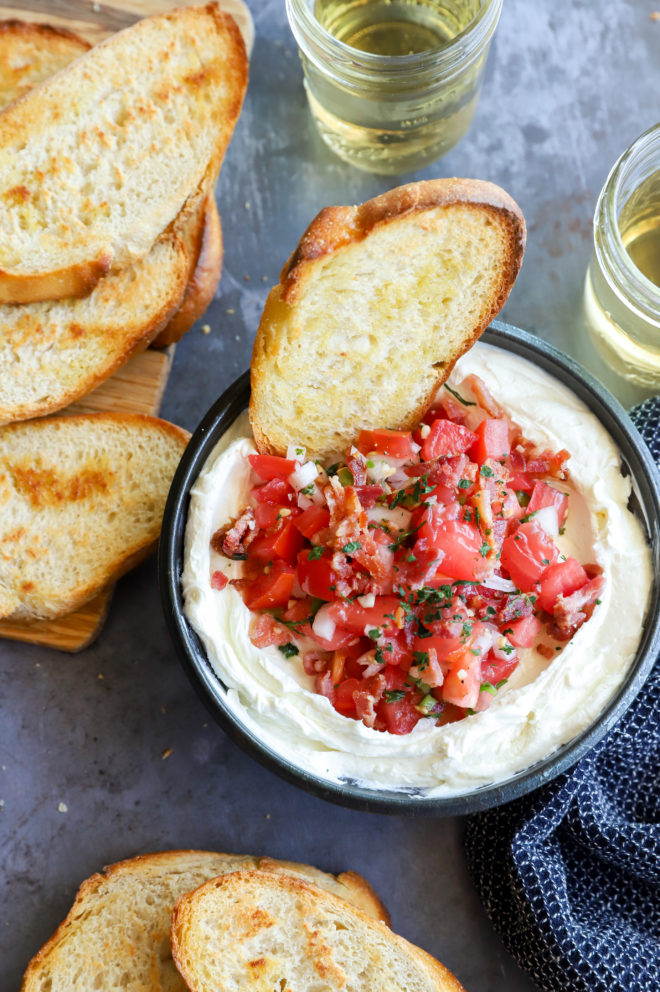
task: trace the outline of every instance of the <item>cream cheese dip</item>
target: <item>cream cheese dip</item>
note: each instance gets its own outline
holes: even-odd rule
[[[486,711],[440,728],[421,720],[410,734],[402,736],[376,731],[337,712],[326,697],[313,692],[313,679],[305,674],[299,657],[286,658],[273,646],[257,649],[249,639],[250,612],[231,585],[220,591],[211,588],[211,575],[219,566],[230,577],[240,574],[241,562],[230,562],[210,549],[210,537],[244,508],[253,484],[246,455],[255,450],[244,414],[215,447],[192,489],[185,538],[185,560],[182,580],[185,614],[204,644],[210,664],[227,688],[226,703],[245,728],[292,766],[332,783],[351,782],[367,788],[394,790],[426,798],[454,796],[508,778],[540,760],[590,726],[617,690],[636,654],[652,582],[651,556],[640,524],[627,507],[631,484],[621,473],[619,453],[612,439],[589,409],[564,385],[526,360],[494,346],[478,343],[460,360],[447,382],[455,388],[467,374],[476,373],[529,439],[544,447],[569,449],[570,495],[566,533],[556,541],[563,553],[602,566],[606,583],[599,605],[566,646],[550,662],[532,649],[519,650],[520,664]]]

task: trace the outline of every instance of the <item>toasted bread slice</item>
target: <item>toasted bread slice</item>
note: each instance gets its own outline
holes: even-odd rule
[[[0,425],[55,412],[85,395],[148,344],[166,325],[181,303],[189,279],[190,261],[180,237],[173,233],[159,241],[144,259],[132,266],[104,277],[89,295],[83,298],[20,305],[0,304],[0,367],[4,370],[0,381]]]
[[[45,24],[31,23],[14,19],[0,21],[0,110],[4,110],[8,105],[57,72],[90,49],[90,44],[72,32]]]
[[[213,190],[210,190],[204,205],[204,222],[192,255],[195,261],[181,304],[166,326],[151,343],[153,347],[165,347],[178,341],[204,313],[213,299],[222,272],[223,250],[221,224]]]
[[[10,425],[0,430],[0,619],[28,621],[58,617],[72,612],[154,549],[159,535],[165,502],[173,475],[188,440],[188,432],[156,418],[124,414],[98,414],[58,417]]]
[[[23,979],[22,992],[70,992],[76,982],[80,988],[109,992],[125,987],[143,992],[187,992],[185,984],[174,967],[170,952],[170,930],[172,909],[180,896],[199,887],[205,880],[242,869],[259,868],[265,861],[270,872],[294,870],[297,876],[309,874],[317,885],[348,897],[360,888],[354,882],[344,890],[341,884],[342,874],[336,878],[308,866],[246,856],[196,851],[170,851],[136,858],[113,865],[84,882],[68,915],[54,935],[30,963]],[[374,897],[374,915],[379,917],[381,903]]]
[[[146,19],[104,41],[7,108],[0,118],[0,301],[24,302],[84,295],[105,274],[141,260],[179,212],[191,192],[199,188],[207,176],[216,174],[240,111],[247,80],[247,57],[238,25],[214,3],[203,7],[187,7]]]
[[[503,306],[522,262],[526,228],[519,208],[507,193],[492,184],[475,180],[441,179],[402,186],[356,207],[326,207],[312,222],[268,297],[257,334],[252,358],[250,420],[259,450],[282,455],[291,441],[305,445],[311,456],[321,457],[345,450],[363,427],[404,429],[414,425],[457,360],[473,343]]]
[[[461,985],[441,964],[348,902],[299,878],[262,871],[242,869],[204,883],[200,888],[181,897],[174,910],[172,926],[172,953],[175,963],[191,992],[236,992],[243,989],[284,990],[322,989],[326,992],[371,992],[378,990],[417,992],[460,992]]]

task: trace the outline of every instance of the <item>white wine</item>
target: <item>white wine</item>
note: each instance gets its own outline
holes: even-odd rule
[[[312,114],[323,140],[341,157],[362,169],[385,174],[398,174],[425,166],[450,150],[465,133],[475,113],[488,48],[501,8],[501,0],[288,0],[289,17],[300,46],[307,93]]]

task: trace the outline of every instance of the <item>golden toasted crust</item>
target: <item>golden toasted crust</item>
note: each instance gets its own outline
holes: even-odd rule
[[[100,992],[113,992],[118,986],[115,982],[127,973],[136,987],[155,990],[165,988],[170,992],[187,992],[184,982],[173,969],[168,951],[171,914],[176,900],[185,892],[196,888],[206,880],[243,869],[255,869],[267,864],[269,871],[280,874],[289,870],[305,877],[305,873],[320,886],[327,885],[334,891],[341,876],[328,875],[310,866],[258,857],[191,850],[176,850],[143,855],[111,865],[82,883],[70,911],[53,935],[31,960],[23,979],[21,992],[39,992],[50,979],[53,991],[71,987],[72,976],[77,973],[85,988],[93,988]],[[139,985],[147,976],[147,984]]]
[[[204,313],[214,297],[222,271],[223,253],[222,233],[220,219],[213,191],[211,191],[205,201],[204,222],[197,244],[194,266],[180,306],[161,333],[152,342],[152,347],[165,347],[178,341]]]
[[[172,914],[172,957],[191,992],[220,992],[231,989],[290,987],[297,988],[321,987],[329,992],[348,988],[370,992],[374,989],[405,988],[412,992],[463,992],[461,985],[440,963],[355,906],[299,877],[274,874],[263,870],[242,869],[209,881],[179,899]]]
[[[251,366],[250,422],[259,451],[282,454],[291,440],[304,445],[312,456],[323,458],[344,450],[364,427],[410,428],[417,422],[460,356],[471,346],[503,306],[520,267],[526,242],[523,214],[508,194],[492,184],[475,180],[450,179],[415,183],[396,189],[356,207],[327,207],[311,223],[268,297],[256,337]]]
[[[526,235],[524,217],[519,207],[508,193],[495,184],[480,180],[453,178],[417,182],[393,189],[359,205],[329,207],[323,208],[310,224],[281,272],[282,299],[290,305],[295,303],[302,294],[311,263],[338,250],[344,246],[361,241],[382,224],[433,209],[458,204],[472,204],[478,209],[487,209],[507,216],[512,229],[512,243],[507,268],[503,274],[502,298],[497,310],[501,308],[522,264]]]
[[[164,507],[171,481],[189,437],[187,432],[160,419],[134,414],[95,414],[46,418],[6,426],[0,430],[0,618],[25,621],[51,619],[71,613],[148,554],[158,540]]]
[[[108,39],[12,104],[0,118],[0,195],[5,206],[0,215],[0,281],[0,302],[26,302],[85,295],[109,269],[118,270],[144,257],[207,171],[216,175],[239,114],[247,82],[247,60],[242,36],[234,20],[212,3],[202,7],[186,7],[145,20]],[[115,86],[106,101],[107,89],[116,74]],[[130,60],[133,71],[127,75],[122,66]]]

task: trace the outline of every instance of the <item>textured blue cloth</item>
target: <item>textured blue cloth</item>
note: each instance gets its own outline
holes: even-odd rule
[[[643,690],[618,724],[574,769],[523,799],[469,818],[465,841],[468,864],[486,911],[507,948],[543,992],[660,992],[660,660]],[[648,400],[630,414],[660,464],[660,400]]]

